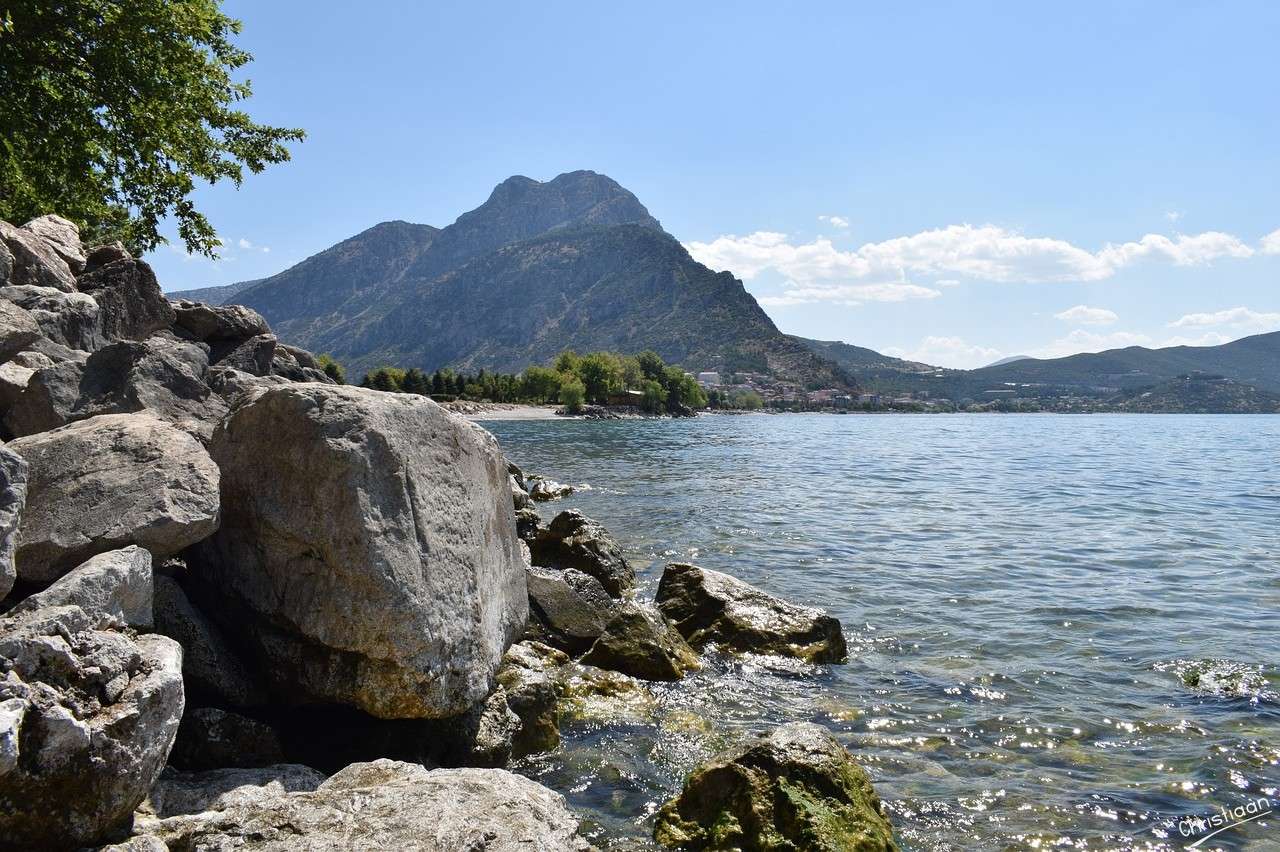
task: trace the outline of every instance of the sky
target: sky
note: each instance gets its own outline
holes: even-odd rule
[[[256,94],[245,106],[257,120],[307,129],[291,161],[234,185],[201,188],[195,197],[225,242],[218,262],[193,257],[172,244],[149,257],[168,291],[268,276],[380,221],[398,219],[444,226],[484,201],[495,184],[516,173],[543,180],[576,168],[603,172],[631,190],[700,262],[738,275],[784,332],[851,343],[942,366],[973,368],[1013,354],[1047,357],[1130,345],[1214,344],[1280,327],[1280,4],[1271,2],[879,3],[424,3],[375,0],[363,3],[225,0],[224,10],[245,22],[240,44],[256,56],[247,70]]]

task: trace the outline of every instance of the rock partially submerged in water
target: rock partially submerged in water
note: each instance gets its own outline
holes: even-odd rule
[[[531,567],[526,572],[530,609],[529,625],[526,635],[543,641],[570,654],[581,654],[603,635],[610,621],[618,612],[619,604],[596,578],[573,568],[562,569]]]
[[[557,515],[546,529],[539,531],[530,548],[534,565],[560,569],[576,569],[597,579],[612,597],[618,598],[635,586],[635,573],[625,558],[621,548],[601,525],[575,510],[567,510]]]
[[[620,672],[643,680],[664,681],[680,680],[686,673],[702,668],[698,656],[663,615],[633,602],[626,602],[618,609],[617,614],[606,624],[602,634],[581,659],[582,663]]]
[[[575,490],[573,486],[560,483],[552,479],[538,475],[531,475],[525,481],[525,486],[530,498],[535,501],[544,502],[558,500],[571,495]]]
[[[767,850],[815,850],[819,852],[895,852],[898,848],[882,806],[867,775],[826,729],[811,723],[791,723],[723,753],[698,767],[688,778],[679,796],[665,804],[658,814],[653,837],[664,846],[693,850],[740,850],[744,852],[763,852]]]
[[[847,648],[839,621],[818,609],[796,605],[770,595],[751,585],[726,574],[688,564],[672,563],[664,571],[656,597],[658,606],[694,648],[700,649],[712,643],[731,651],[783,655],[818,663],[839,663],[847,659]]]
[[[499,769],[426,769],[419,765],[388,760],[352,764],[309,791],[285,792],[249,785],[239,788],[240,797],[230,802],[212,801],[210,810],[172,816],[146,825],[145,832],[176,849],[252,849],[270,852],[291,850],[410,849],[431,852],[540,850],[544,852],[586,852],[591,846],[578,834],[578,821],[567,809],[562,796],[530,780]]]

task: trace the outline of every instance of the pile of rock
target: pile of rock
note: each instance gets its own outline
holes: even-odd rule
[[[248,308],[166,300],[150,268],[118,245],[84,247],[73,224],[48,215],[19,228],[0,221],[0,437],[0,719],[0,848],[74,849],[113,842],[118,849],[257,848],[361,848],[578,850],[588,848],[561,796],[503,769],[514,758],[556,747],[562,710],[588,698],[651,703],[644,681],[675,681],[702,666],[698,651],[709,646],[837,662],[845,653],[838,622],[710,571],[670,565],[655,602],[637,600],[635,571],[603,526],[570,509],[544,525],[531,501],[567,497],[573,489],[508,465],[491,434],[424,398],[335,385],[310,353],[278,343],[264,318]],[[666,837],[695,837],[697,818],[676,807]]]
[[[505,652],[527,626],[527,589],[505,463],[493,437],[423,398],[335,386],[307,352],[279,344],[262,317],[248,308],[166,300],[150,268],[117,246],[84,248],[72,223],[45,216],[20,228],[0,222],[0,420],[7,443],[0,451],[0,798],[0,848],[75,848],[133,836],[131,849],[239,844],[338,848],[350,837],[385,848],[506,848],[537,838],[548,850],[585,848],[559,795],[498,769],[447,771],[390,763],[334,765],[348,753],[336,747],[322,768],[342,771],[328,780],[309,768],[305,786],[263,782],[241,796],[205,795],[190,806],[144,818],[167,784],[210,794],[234,771],[297,779],[299,768],[227,769],[275,764],[328,748],[315,733],[334,712],[344,714],[339,737],[364,759],[403,749],[423,758],[434,749],[458,763],[505,763],[518,722],[496,677]]]

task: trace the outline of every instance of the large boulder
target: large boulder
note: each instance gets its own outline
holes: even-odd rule
[[[180,648],[168,638],[152,635],[133,638],[115,629],[99,629],[94,618],[77,607],[57,607],[0,620],[0,704],[7,712],[0,715],[0,740],[16,743],[16,760],[0,762],[0,844],[13,849],[69,849],[92,844],[127,821],[164,767],[184,707]]]
[[[73,292],[75,288],[75,277],[72,269],[47,240],[32,231],[16,227],[0,220],[0,240],[6,248],[8,272],[6,282],[15,285],[32,285],[52,288],[65,292]]]
[[[811,723],[791,723],[730,750],[697,767],[686,780],[682,792],[659,811],[653,837],[664,846],[693,850],[740,850],[744,852],[764,852],[768,850],[813,850],[817,852],[897,852],[893,831],[867,775],[826,729]]]
[[[205,342],[224,341],[242,341],[255,336],[270,333],[269,323],[259,313],[248,307],[237,305],[214,305],[188,300],[178,300],[169,302],[176,315],[175,325],[196,340]]]
[[[25,505],[29,470],[25,458],[5,447],[0,447],[0,599],[4,598],[12,588],[17,575],[14,560],[22,512]]]
[[[159,561],[210,535],[217,528],[219,515],[219,470],[202,446],[193,437],[145,414],[98,416],[46,432],[17,439],[6,446],[26,459],[30,469],[26,507],[19,530],[18,577],[25,582],[48,584],[93,555],[135,544],[145,548]]]
[[[105,344],[100,306],[92,296],[84,293],[62,291],[57,288],[26,285],[0,287],[0,298],[25,309],[36,322],[43,337],[54,343],[76,350],[92,351]]]
[[[100,626],[119,625],[149,630],[152,625],[153,578],[151,554],[143,548],[134,545],[120,550],[99,554],[68,573],[42,591],[26,598],[11,610],[10,614],[33,612],[39,609],[66,606],[78,606]]]
[[[694,648],[701,649],[712,642],[724,650],[794,657],[816,663],[839,663],[847,659],[847,649],[840,622],[818,609],[789,603],[729,575],[687,564],[673,563],[665,568],[656,597],[658,606]]]
[[[142,342],[118,341],[93,352],[85,362],[65,361],[38,371],[27,380],[23,390],[4,416],[4,423],[10,434],[21,436],[49,430],[65,424],[103,414],[127,413],[145,410],[206,442],[228,409],[226,403],[202,380],[207,368],[207,351],[199,345],[158,335]]]
[[[318,852],[338,852],[350,849],[410,849],[422,852],[455,852],[468,849],[487,852],[586,852],[591,846],[578,834],[578,820],[568,810],[561,796],[533,781],[499,769],[426,769],[420,765],[379,759],[370,763],[351,764],[310,791],[283,793],[249,785],[238,788],[232,802],[212,802],[210,810],[173,816],[143,824],[143,830],[175,849],[253,849],[262,852],[291,852],[300,848]]]
[[[201,608],[232,625],[273,680],[277,697],[291,703],[343,703],[382,718],[439,718],[464,713],[490,694],[501,655],[524,627],[528,611],[524,574],[502,458],[494,438],[480,427],[450,415],[426,398],[340,386],[297,384],[250,392],[215,434],[209,450],[222,471],[223,524],[217,533],[190,553]]]
[[[49,214],[34,219],[26,223],[21,229],[40,237],[49,248],[65,262],[72,273],[78,274],[84,269],[86,258],[80,239],[78,225],[60,216]]]
[[[664,681],[680,680],[686,673],[699,669],[701,665],[697,655],[662,615],[632,602],[626,602],[605,628],[603,633],[581,659],[582,663],[623,673],[643,680]]]
[[[30,312],[9,301],[0,299],[0,362],[7,362],[15,355],[24,350],[41,335],[40,327]]]
[[[610,597],[601,583],[594,577],[574,569],[561,570],[531,567],[526,572],[530,609],[529,634],[553,646],[575,655],[583,652],[604,634],[606,627],[619,610],[619,602]]]
[[[79,290],[93,296],[100,308],[103,333],[110,339],[144,340],[156,332],[174,325],[176,317],[175,311],[163,294],[151,267],[145,262],[130,258],[109,263],[79,277],[76,282]]]
[[[154,577],[153,615],[156,631],[177,641],[183,648],[183,675],[189,698],[195,703],[210,703],[226,707],[241,708],[265,704],[267,699],[265,691],[248,670],[229,644],[220,629],[193,606],[179,583],[171,577],[158,574]]]
[[[635,573],[625,558],[621,549],[600,524],[586,517],[576,510],[567,510],[556,516],[546,530],[540,530],[530,545],[533,565],[561,569],[576,569],[597,579],[611,596],[620,597],[635,586]]]

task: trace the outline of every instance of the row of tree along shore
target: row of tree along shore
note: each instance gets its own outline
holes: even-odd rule
[[[480,370],[472,375],[443,368],[429,374],[417,368],[404,369],[385,366],[366,374],[359,384],[379,390],[419,394],[442,400],[462,399],[500,403],[561,404],[568,413],[580,413],[587,404],[632,407],[650,415],[685,414],[707,408],[754,410],[763,404],[758,394],[730,394],[701,387],[695,377],[676,365],[667,364],[657,353],[648,350],[632,356],[603,350],[582,355],[566,349],[548,367],[532,366],[517,375]]]

